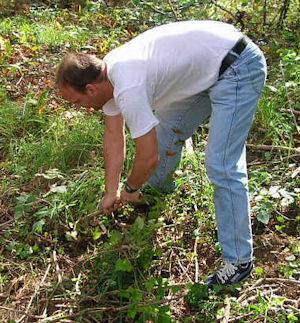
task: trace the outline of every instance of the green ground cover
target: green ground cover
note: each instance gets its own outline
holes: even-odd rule
[[[299,314],[300,219],[299,212],[299,91],[299,25],[296,1],[159,1],[132,0],[120,2],[89,1],[80,5],[70,1],[57,1],[55,6],[37,1],[27,1],[15,12],[16,1],[0,2],[1,13],[0,22],[0,289],[0,322],[282,322],[298,322]],[[233,23],[256,41],[264,51],[268,60],[269,76],[248,143],[249,174],[256,261],[256,268],[252,278],[241,284],[225,289],[209,290],[200,282],[221,264],[221,251],[217,238],[211,186],[205,174],[204,152],[208,129],[203,125],[193,137],[193,152],[187,150],[175,175],[176,187],[175,193],[165,196],[156,191],[145,188],[146,203],[122,208],[112,216],[102,216],[97,207],[104,191],[104,175],[102,149],[103,115],[89,110],[75,110],[60,98],[53,83],[55,68],[64,54],[70,51],[83,51],[101,56],[141,32],[155,26],[172,21],[187,19],[216,19]],[[134,157],[134,143],[129,137],[124,179]]]

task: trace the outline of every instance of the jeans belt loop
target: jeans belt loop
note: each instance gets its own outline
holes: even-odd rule
[[[221,65],[219,72],[219,76],[221,76],[228,68],[237,58],[237,57],[231,54],[230,51],[231,51],[239,55],[240,55],[245,48],[249,42],[248,38],[245,36],[244,36],[238,40],[234,46],[227,54],[223,59]]]

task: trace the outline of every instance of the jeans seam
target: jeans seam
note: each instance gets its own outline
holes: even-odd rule
[[[168,160],[170,157],[166,155],[165,157],[165,161],[162,167],[161,173],[160,174],[161,176],[159,180],[159,185],[161,186],[164,184],[163,181],[165,178],[164,174],[167,167]],[[170,139],[167,146],[166,147],[166,151],[167,151],[172,147],[174,140],[174,139],[176,135],[172,127],[170,133],[172,134],[170,137]],[[175,124],[175,128],[179,128],[178,127],[183,118],[184,113],[182,113],[179,117],[177,123]]]
[[[229,178],[230,176],[228,172],[227,157],[228,151],[228,147],[230,144],[230,137],[232,133],[233,129],[234,120],[236,115],[237,110],[238,98],[237,100],[238,94],[239,80],[238,75],[236,72],[237,78],[236,90],[235,101],[235,110],[232,117],[231,123],[225,150],[224,155],[224,161],[223,161],[225,172],[226,175],[228,188],[230,192],[231,204],[233,221],[234,225],[234,237],[236,253],[237,257],[237,261],[239,261],[239,250],[238,246],[239,242],[238,240],[238,236],[236,232],[236,218],[234,210],[234,203],[232,199],[232,189],[230,185]]]

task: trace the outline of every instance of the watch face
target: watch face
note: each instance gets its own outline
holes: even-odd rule
[[[136,189],[132,189],[126,182],[125,184],[125,188],[126,192],[131,193],[135,192],[138,190]]]

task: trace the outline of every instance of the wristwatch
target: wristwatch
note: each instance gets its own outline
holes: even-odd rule
[[[125,191],[128,193],[133,193],[139,190],[140,189],[133,189],[133,188],[129,186],[127,182],[124,183],[125,189]]]

